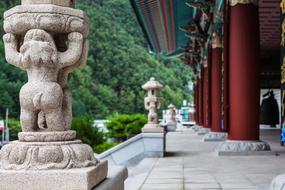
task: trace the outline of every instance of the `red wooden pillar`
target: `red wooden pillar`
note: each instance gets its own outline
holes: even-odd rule
[[[259,95],[260,91],[259,80],[259,34],[258,11],[258,7],[252,3],[245,4],[236,4],[231,4],[229,11],[229,103],[230,107],[229,112],[229,140],[259,140]]]
[[[198,99],[199,93],[198,95],[199,90],[198,92],[199,84],[199,79],[197,79],[195,87],[196,87],[195,90],[195,95],[196,93],[195,98],[195,114],[196,118],[195,116],[196,124],[197,126],[199,122],[199,108],[198,107],[199,103]]]
[[[196,87],[195,94],[196,92],[195,101],[195,106],[196,120],[196,124],[199,125],[199,103],[198,99],[199,95],[199,89],[198,91],[199,87],[199,79],[197,79],[196,83]]]
[[[203,79],[203,119],[204,123],[203,127],[206,128],[210,128],[210,95],[209,89],[210,85],[209,86],[210,80],[209,81],[210,72],[209,63],[205,68],[204,66]]]
[[[217,35],[213,34],[214,40],[213,39],[212,50],[212,56],[211,77],[211,127],[211,131],[214,132],[222,132],[222,127],[221,129],[222,121],[222,46],[219,38]]]
[[[203,78],[203,126],[204,128],[208,128],[208,118],[207,114],[208,106],[207,107],[208,99],[208,77],[207,79],[208,71],[208,67],[204,67]]]
[[[197,114],[198,116],[197,112],[198,114],[197,109],[197,94],[198,96],[197,91],[197,83],[195,83],[194,86],[194,98],[193,96],[194,100],[194,108],[195,110],[194,119],[197,124],[198,120]]]
[[[204,96],[203,91],[203,81],[204,75],[204,71],[202,68],[199,81],[199,99],[198,97],[199,101],[199,125],[202,126],[204,125],[204,121],[203,114],[204,116],[203,112],[204,114],[203,109],[203,94]]]
[[[228,0],[223,0],[225,6],[224,7],[224,12],[223,17],[224,15],[223,32],[223,77],[222,81],[223,85],[222,98],[223,101],[222,106],[223,112],[222,116],[223,124],[222,122],[223,128],[224,130],[228,131],[229,127],[229,106],[228,79],[229,74],[228,70],[229,60],[229,47],[228,49],[229,43],[229,11]]]
[[[197,82],[197,98],[196,96],[197,102],[197,107],[196,105],[197,109],[197,125],[200,125],[200,97],[199,99],[200,95],[200,79],[198,79]]]

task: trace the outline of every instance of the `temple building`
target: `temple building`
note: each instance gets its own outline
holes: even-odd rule
[[[279,0],[157,0],[130,0],[132,6],[149,46],[149,52],[180,59],[194,71],[194,91],[195,119],[197,126],[194,127],[198,134],[207,134],[203,137],[203,141],[222,141],[217,148],[218,155],[254,155],[258,153],[262,154],[271,150],[271,144],[261,139],[262,128],[266,126],[270,128],[281,128],[275,137],[278,142],[281,138],[281,145],[284,145],[285,103],[285,81],[284,77],[285,61],[285,0]],[[273,180],[270,189],[284,189],[285,177],[281,175]]]
[[[131,0],[132,6],[149,45],[149,49],[152,53],[179,58],[194,71],[195,75],[194,99],[196,111],[195,119],[201,130],[207,130],[212,132],[211,138],[224,138],[226,132],[229,139],[220,148],[222,152],[227,151],[266,151],[270,149],[268,143],[259,141],[260,125],[260,117],[267,117],[260,113],[260,96],[271,89],[277,89],[277,95],[282,87],[280,81],[284,84],[280,73],[283,53],[284,41],[284,31],[280,32],[280,24],[285,8],[285,2],[274,0],[269,1],[263,0],[218,0],[214,1],[206,0],[191,1],[181,0],[172,1],[168,0]],[[264,122],[269,125],[282,125],[278,118],[278,109],[276,113],[278,122]],[[271,114],[265,110],[267,115]],[[244,150],[239,147],[244,147]]]
[[[140,87],[145,91],[144,106],[148,112],[147,121],[139,134],[100,154],[95,154],[91,146],[78,139],[75,131],[71,129],[72,115],[72,97],[68,84],[68,76],[75,69],[85,64],[88,53],[88,39],[90,20],[85,12],[75,8],[75,0],[22,0],[21,4],[6,11],[4,15],[4,32],[3,41],[7,62],[26,71],[29,79],[20,92],[21,120],[22,132],[18,133],[19,140],[6,145],[0,150],[0,190],[26,189],[33,190],[117,190],[202,189],[285,190],[285,167],[284,163],[285,147],[285,111],[285,0],[129,0],[135,15],[148,43],[150,53],[179,59],[193,71],[193,101],[195,108],[195,125],[190,127],[177,127],[176,110],[174,105],[169,105],[169,120],[166,127],[159,122],[159,114],[162,104],[161,91],[164,85],[153,77]]]

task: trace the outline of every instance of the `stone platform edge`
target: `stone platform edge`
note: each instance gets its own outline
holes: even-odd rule
[[[101,160],[108,160],[110,164],[119,165],[124,165],[135,164],[142,160],[143,158],[148,157],[162,157],[164,156],[165,148],[165,133],[141,133],[126,141],[102,153],[98,155],[95,155],[95,157]]]

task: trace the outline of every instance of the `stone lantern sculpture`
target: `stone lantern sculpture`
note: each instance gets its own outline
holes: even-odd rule
[[[148,96],[144,98],[145,107],[148,111],[149,109],[148,119],[148,123],[143,127],[142,132],[147,133],[151,133],[164,132],[164,128],[159,126],[158,121],[158,110],[160,109],[161,99],[159,96],[159,93],[162,87],[163,87],[159,82],[154,79],[156,78],[151,78],[147,83],[142,86],[142,88],[146,91],[147,91]]]
[[[74,0],[22,0],[22,5],[17,6],[5,12],[4,17],[4,29],[6,33],[3,37],[7,62],[27,72],[28,82],[21,88],[20,97],[21,114],[20,116],[22,131],[18,136],[19,140],[5,146],[0,151],[0,176],[1,190],[14,190],[18,189],[41,190],[90,190],[107,177],[107,162],[100,161],[95,158],[92,148],[76,139],[76,132],[71,130],[72,112],[72,97],[67,85],[68,76],[74,69],[85,64],[88,52],[88,40],[89,20],[83,11],[74,9]]]
[[[168,123],[176,123],[176,113],[175,106],[172,104],[171,103],[168,107],[168,117],[169,115],[168,119],[169,117]]]
[[[177,126],[176,117],[176,113],[175,106],[172,104],[171,103],[168,107],[168,114],[167,119],[168,117],[167,126],[167,131],[176,131]]]

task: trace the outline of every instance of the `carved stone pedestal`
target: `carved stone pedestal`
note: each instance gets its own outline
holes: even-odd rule
[[[100,183],[106,178],[108,171],[107,161],[100,161],[95,158],[92,148],[76,139],[76,131],[71,131],[72,115],[72,94],[67,85],[69,74],[75,69],[85,64],[88,53],[88,45],[89,19],[83,11],[74,9],[74,0],[21,0],[22,4],[4,12],[4,29],[6,33],[3,37],[5,49],[5,55],[7,62],[27,72],[28,82],[20,89],[21,127],[23,132],[19,133],[19,140],[4,146],[0,152],[0,190],[89,190],[93,189],[104,190],[122,190],[124,181],[127,175],[126,169],[116,172],[106,183]],[[116,182],[120,188],[115,189]]]
[[[162,87],[162,86],[159,82],[154,79],[156,78],[151,78],[147,83],[142,86],[142,87],[146,92],[147,90],[148,96],[144,98],[145,107],[148,111],[149,110],[148,118],[148,122],[144,126],[142,129],[142,132],[145,133],[162,133],[165,131],[163,127],[160,127],[159,123],[158,125],[158,110],[160,107],[161,102],[161,98],[159,97],[159,93]]]
[[[159,126],[159,124],[147,124],[142,128],[142,132],[145,133],[164,133],[165,129],[164,128]]]
[[[227,138],[227,133],[219,132],[211,132],[207,133],[203,138],[203,141],[207,142],[208,141],[225,141]]]
[[[15,141],[5,146],[1,149],[0,156],[1,159],[0,164],[0,176],[1,190],[29,189],[30,190],[58,190],[90,190],[106,178],[108,169],[107,161],[98,161],[94,156],[92,148],[88,145],[84,144],[79,140],[75,140],[76,135],[75,131],[64,131],[62,132],[27,132],[19,133],[19,137],[20,141]]]
[[[228,140],[224,142],[223,142],[218,146],[217,151],[219,155],[242,155],[261,154],[265,152],[269,152],[270,150],[270,146],[268,143],[261,141],[238,141]]]
[[[94,188],[91,190],[124,190],[124,182],[127,178],[128,176],[128,172],[126,168],[121,166],[116,166],[112,165],[108,170],[108,175],[106,179],[104,181]]]
[[[167,131],[170,132],[175,132],[177,129],[177,124],[172,122],[168,123],[167,124]]]
[[[177,127],[176,116],[176,109],[174,105],[172,104],[171,103],[168,107],[167,114],[168,115],[167,120],[167,130],[168,132],[172,132],[176,131]]]
[[[88,167],[84,168],[78,168],[63,170],[59,169],[53,170],[44,170],[40,171],[36,170],[22,170],[18,171],[12,170],[0,170],[0,176],[1,190],[90,190],[102,181],[102,179],[105,179],[107,175],[107,161],[99,163],[95,166]]]
[[[285,174],[281,174],[283,175],[280,175],[275,178],[274,178],[272,182],[269,190],[285,190]]]
[[[195,131],[193,132],[197,132],[201,127],[197,125],[196,125],[191,128]]]
[[[197,135],[204,135],[210,132],[210,129],[208,128],[199,128],[197,132]]]
[[[74,4],[75,0],[21,0],[21,1],[23,5],[28,4],[53,4],[61,6],[70,7],[74,7]]]
[[[40,170],[59,169],[63,169],[80,168],[94,166],[100,163],[95,159],[94,154],[90,146],[82,143],[80,140],[73,140],[75,141],[55,142],[22,142],[16,141],[3,147],[0,154],[1,158],[1,169],[8,170]]]

